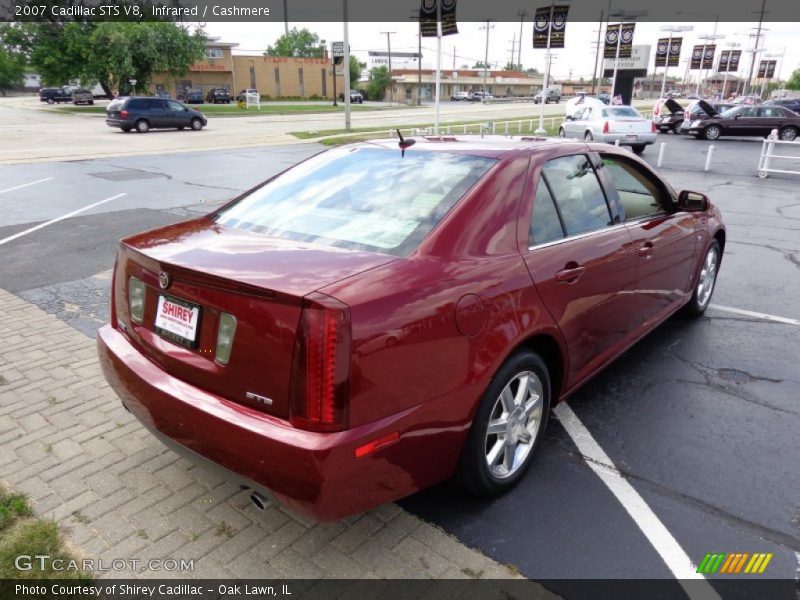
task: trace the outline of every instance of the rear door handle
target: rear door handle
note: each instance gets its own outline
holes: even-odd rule
[[[578,266],[570,268],[566,268],[560,271],[555,274],[555,280],[560,283],[575,283],[585,272],[586,268],[581,266]]]
[[[639,256],[644,257],[649,257],[653,252],[653,246],[652,242],[646,242],[638,251]]]

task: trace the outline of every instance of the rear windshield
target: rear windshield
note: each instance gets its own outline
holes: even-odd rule
[[[215,218],[221,224],[275,237],[350,249],[402,255],[412,251],[454,205],[495,163],[496,159],[439,152],[409,151],[402,158],[400,150],[377,148],[342,148],[320,154],[296,166],[217,214]]]
[[[616,118],[623,117],[627,117],[642,118],[640,114],[637,110],[631,107],[615,107],[613,108],[604,108],[602,112],[603,117]]]

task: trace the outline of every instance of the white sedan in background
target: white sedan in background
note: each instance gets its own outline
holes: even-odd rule
[[[619,139],[619,145],[630,146],[633,152],[637,154],[644,152],[646,146],[655,142],[657,137],[657,130],[655,124],[650,120],[645,118],[634,108],[630,106],[603,106],[580,107],[572,116],[567,116],[559,128],[559,137],[576,138],[599,142],[614,143]]]

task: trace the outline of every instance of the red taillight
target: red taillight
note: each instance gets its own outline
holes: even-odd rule
[[[297,427],[319,431],[334,431],[344,429],[347,424],[347,415],[350,371],[350,327],[349,308],[344,304],[324,294],[314,293],[305,298],[294,353],[291,404],[291,423]]]
[[[609,122],[605,121],[607,122],[604,122],[602,133],[605,133],[603,134],[609,133],[610,129],[609,126]]]
[[[658,129],[655,122],[653,120],[651,123],[651,132],[656,133],[658,132]]]
[[[122,119],[128,118],[129,114],[130,113],[126,110],[122,110],[120,113],[121,118],[124,118]]]

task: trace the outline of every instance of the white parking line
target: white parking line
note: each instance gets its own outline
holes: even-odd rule
[[[688,556],[640,495],[621,474],[608,456],[597,443],[578,417],[566,403],[561,403],[553,410],[561,424],[586,460],[587,464],[615,496],[651,544],[691,598],[699,597],[719,600],[719,596],[702,575],[696,572],[696,568]]]
[[[121,193],[94,203],[61,216],[46,222],[40,224],[0,240],[0,245],[1,245],[48,226],[68,218],[95,207],[114,200],[126,195],[128,193]]]
[[[39,180],[24,184],[0,190],[0,194],[20,189],[48,181],[52,180],[52,177],[48,177]]]
[[[800,326],[800,320],[783,317],[757,312],[725,306],[714,304],[709,304],[708,308],[742,315],[780,323]]]

